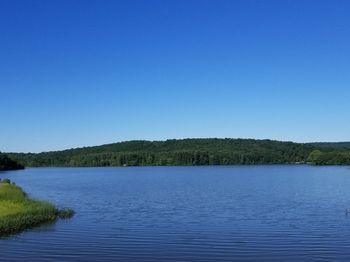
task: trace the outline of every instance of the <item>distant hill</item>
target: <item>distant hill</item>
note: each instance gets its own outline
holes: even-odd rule
[[[19,164],[15,161],[8,157],[7,155],[0,153],[0,171],[15,170],[19,169],[23,169],[24,168],[23,166]]]
[[[336,149],[350,149],[350,142],[316,142],[314,143],[309,143],[309,144],[319,148]]]
[[[305,162],[311,152],[316,149],[314,145],[268,140],[240,139],[223,139],[210,138],[206,139],[189,139],[158,141],[129,141],[90,147],[79,148],[60,151],[46,152],[36,154],[28,153],[15,153],[9,154],[10,156],[26,166],[38,167],[43,166],[129,166],[186,165],[223,165],[246,164],[271,164],[294,163],[301,163]]]

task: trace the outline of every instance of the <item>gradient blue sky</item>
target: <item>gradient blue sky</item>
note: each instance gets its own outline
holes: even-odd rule
[[[311,141],[350,141],[350,1],[332,0],[327,1],[315,0],[238,1],[232,0],[195,1],[183,0],[78,1],[0,0],[0,110],[1,114],[0,151],[35,152],[135,139],[157,140],[171,138],[200,137],[264,138],[302,142]]]

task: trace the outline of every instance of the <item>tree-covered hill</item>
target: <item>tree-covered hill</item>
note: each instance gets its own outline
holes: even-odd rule
[[[338,149],[328,149],[324,151],[320,151],[321,148],[311,152],[307,160],[307,162],[312,164],[319,165],[350,165],[350,150]]]
[[[8,157],[7,155],[0,153],[0,171],[13,170],[21,169],[25,168],[23,166],[19,164],[15,161]]]
[[[36,154],[28,153],[14,153],[9,155],[26,166],[129,166],[154,165],[221,165],[244,164],[270,164],[293,163],[300,163],[305,162],[309,155],[316,148],[312,145],[295,143],[291,142],[282,142],[270,140],[238,139],[212,139],[191,139],[156,141],[132,141],[116,143],[98,146],[72,149],[61,151],[45,152]]]
[[[317,149],[312,152],[308,158],[307,162],[317,165],[350,165],[350,142],[320,142],[318,143],[310,143]]]
[[[312,145],[319,148],[326,149],[334,150],[341,149],[349,149],[350,151],[350,142],[317,142],[313,143],[309,143]]]

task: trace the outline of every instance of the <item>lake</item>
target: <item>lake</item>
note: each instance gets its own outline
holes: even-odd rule
[[[350,208],[350,168],[345,166],[341,167],[319,167],[300,165],[266,165],[262,166],[159,167],[73,168],[30,168],[25,170],[0,173],[1,178],[8,177],[19,185],[32,197],[50,201],[61,207],[72,207],[77,213],[74,218],[28,230],[20,234],[0,239],[0,261],[202,261],[350,261],[350,216],[345,215],[345,209]]]

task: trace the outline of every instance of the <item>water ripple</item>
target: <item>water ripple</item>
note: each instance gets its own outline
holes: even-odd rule
[[[350,218],[344,215],[344,209],[350,207],[350,174],[347,167],[318,167],[298,166],[207,167],[94,168],[51,168],[29,169],[0,175],[9,177],[34,197],[50,200],[60,206],[66,206],[74,208],[77,214],[72,220],[60,220],[56,223],[29,230],[18,235],[0,239],[1,261],[335,261],[350,261]]]

